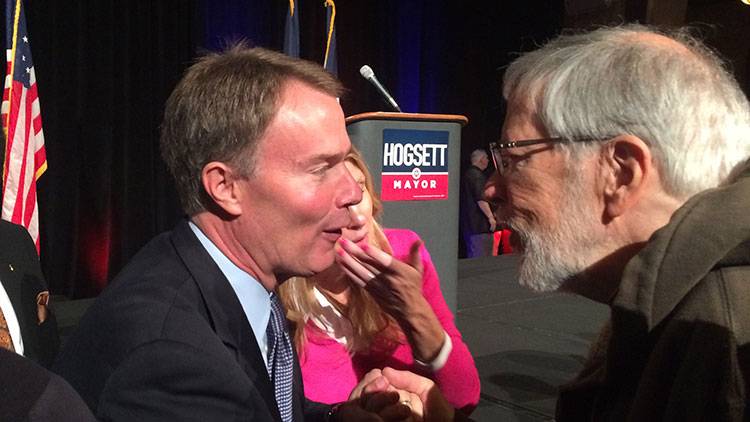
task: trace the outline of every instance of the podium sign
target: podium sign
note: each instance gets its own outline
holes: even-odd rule
[[[386,201],[423,200],[446,200],[448,196],[448,153],[449,131],[414,130],[406,129],[383,129],[383,155],[381,185],[381,200]]]

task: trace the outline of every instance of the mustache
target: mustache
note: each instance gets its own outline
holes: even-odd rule
[[[514,233],[518,236],[518,237],[524,244],[528,243],[531,231],[532,231],[529,226],[525,221],[519,218],[509,217],[511,218],[505,218],[501,220],[497,220],[499,224],[503,224]]]

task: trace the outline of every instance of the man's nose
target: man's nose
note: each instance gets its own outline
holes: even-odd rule
[[[350,205],[348,208],[350,216],[350,222],[346,229],[354,230],[358,230],[365,226],[367,222],[367,217],[362,211],[361,203],[359,204]]]
[[[349,171],[342,164],[343,174],[339,185],[341,190],[338,199],[337,207],[342,208],[347,208],[351,206],[359,204],[362,199],[362,190],[359,185],[354,179]]]

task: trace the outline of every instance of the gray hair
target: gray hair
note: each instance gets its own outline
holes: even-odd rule
[[[488,157],[488,156],[487,152],[483,149],[479,148],[481,149],[476,149],[472,152],[470,156],[470,160],[472,164],[476,164],[481,158]]]
[[[520,101],[537,114],[550,136],[577,139],[583,138],[606,139],[622,134],[636,135],[652,148],[653,160],[662,175],[665,189],[671,195],[684,199],[700,191],[720,185],[733,169],[750,155],[750,105],[736,82],[716,55],[683,29],[669,34],[641,25],[628,25],[619,27],[603,28],[587,33],[560,36],[537,50],[524,55],[511,64],[504,76],[503,96],[510,101]],[[573,155],[591,151],[597,144],[585,143],[566,143],[564,147]],[[676,42],[655,42],[654,34]]]
[[[334,97],[340,97],[343,89],[339,82],[319,65],[261,48],[249,48],[240,43],[221,53],[211,53],[201,58],[189,68],[170,96],[165,107],[160,144],[162,156],[174,178],[183,208],[189,216],[210,208],[212,202],[203,189],[201,174],[204,166],[212,161],[226,162],[241,177],[251,177],[257,165],[256,152],[260,141],[278,109],[278,100],[286,83],[291,80],[297,80]]]

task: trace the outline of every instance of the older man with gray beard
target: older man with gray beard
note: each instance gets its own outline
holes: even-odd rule
[[[540,49],[520,57],[506,70],[503,93],[509,104],[500,141],[490,146],[498,170],[488,184],[485,195],[498,206],[498,219],[514,229],[514,249],[522,253],[519,282],[540,291],[558,290],[576,293],[609,305],[612,312],[581,373],[559,392],[557,421],[606,420],[750,420],[750,310],[750,148],[750,105],[738,85],[713,53],[684,31],[669,34],[641,26],[630,25],[557,38]],[[382,372],[393,384],[418,392],[425,402],[427,421],[446,417],[444,401],[431,384],[410,374],[388,369]]]
[[[498,170],[485,192],[498,206],[498,216],[516,232],[515,247],[523,253],[519,282],[540,291],[565,290],[610,305],[612,315],[578,377],[560,390],[556,420],[737,420],[750,417],[747,391],[750,386],[750,313],[746,309],[750,293],[750,169],[746,163],[750,150],[750,109],[746,98],[714,54],[684,32],[666,34],[638,26],[626,26],[559,38],[514,62],[505,73],[504,93],[509,105],[500,141],[491,147]]]

